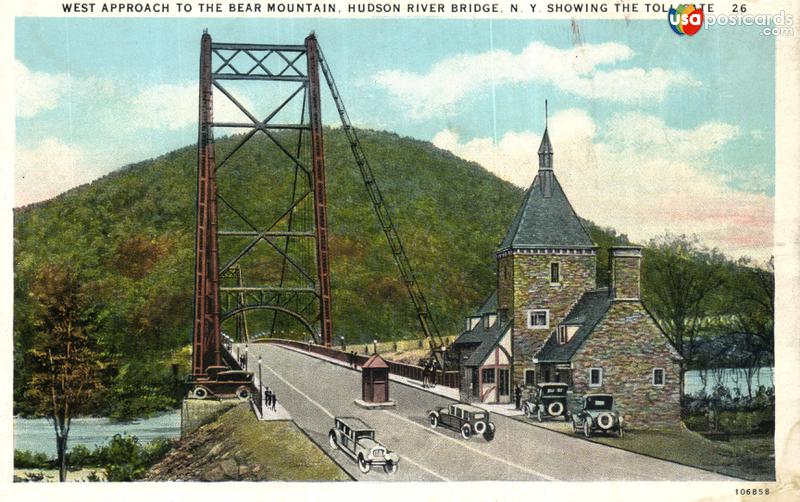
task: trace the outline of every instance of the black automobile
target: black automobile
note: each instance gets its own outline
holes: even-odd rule
[[[463,404],[452,404],[447,407],[438,407],[433,410],[428,412],[429,423],[432,428],[443,426],[451,429],[460,432],[464,439],[468,439],[475,434],[482,435],[486,441],[491,441],[495,435],[495,425],[489,421],[490,415],[487,411],[471,405]]]
[[[580,412],[572,415],[573,430],[576,434],[581,430],[588,439],[595,432],[599,432],[616,435],[618,437],[622,437],[623,433],[623,417],[613,407],[614,402],[612,394],[596,394],[585,396],[583,406]]]
[[[565,422],[570,420],[570,414],[567,404],[567,395],[568,385],[565,383],[543,383],[536,386],[524,403],[522,407],[526,417],[531,418],[535,417],[540,423],[547,417],[564,417]]]

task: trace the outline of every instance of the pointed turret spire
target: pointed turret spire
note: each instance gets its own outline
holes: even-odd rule
[[[549,137],[547,122],[547,101],[545,101],[545,128],[541,142],[538,150],[539,162],[539,171],[538,175],[542,192],[545,198],[549,198],[552,196],[553,174],[553,166],[552,162],[553,154],[553,149]]]
[[[548,107],[547,100],[545,100],[545,130],[538,150],[539,160],[539,170],[552,170],[552,161],[553,151],[548,132]]]

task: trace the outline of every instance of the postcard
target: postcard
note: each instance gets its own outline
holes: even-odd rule
[[[217,499],[222,497],[444,499],[510,500],[536,497],[677,500],[789,500],[797,497],[798,399],[798,177],[798,6],[793,2],[679,4],[623,2],[267,2],[61,2],[45,0],[4,8],[3,139],[5,295],[7,410],[3,436],[8,451],[2,493],[11,499]]]

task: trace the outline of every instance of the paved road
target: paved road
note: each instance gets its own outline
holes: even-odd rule
[[[559,480],[579,481],[604,480],[724,480],[729,478],[704,471],[623,451],[533,426],[494,414],[492,419],[498,431],[492,443],[476,437],[465,442],[456,432],[440,428],[433,430],[427,425],[426,410],[449,403],[448,399],[405,385],[391,382],[390,395],[398,403],[397,408],[389,410],[365,410],[355,405],[352,400],[360,397],[361,373],[307,355],[269,344],[253,344],[249,347],[251,362],[262,356],[264,382],[276,391],[279,401],[291,414],[296,423],[333,456],[355,479],[372,481]],[[332,452],[328,444],[327,435],[332,426],[334,416],[358,416],[376,429],[376,439],[401,456],[398,472],[390,476],[378,468],[365,475],[360,472],[355,462],[341,451]]]

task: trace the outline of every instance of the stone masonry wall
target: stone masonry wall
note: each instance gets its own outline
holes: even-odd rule
[[[509,255],[501,258],[497,261],[498,266],[497,275],[498,285],[497,290],[498,310],[506,309],[510,315],[513,310],[513,281],[514,277],[513,256]]]
[[[639,301],[615,301],[607,313],[573,358],[573,390],[575,394],[600,393],[611,393],[614,397],[617,409],[622,413],[626,422],[633,428],[654,427],[677,427],[680,420],[680,367],[676,353]],[[589,387],[589,368],[603,368],[602,387]],[[660,387],[652,386],[652,373],[654,368],[663,368],[665,373],[665,385]]]
[[[633,299],[640,299],[640,274],[641,258],[630,256],[615,256],[609,259],[613,261],[612,271],[613,275],[612,280],[616,298]]]
[[[524,369],[534,369],[532,357],[542,346],[555,327],[564,317],[586,291],[596,288],[596,255],[522,254],[515,254],[513,262],[513,333],[514,383],[524,384]],[[549,324],[547,329],[528,329],[527,312],[533,309],[549,309]],[[550,284],[550,265],[553,261],[560,263],[561,284],[555,285]]]

